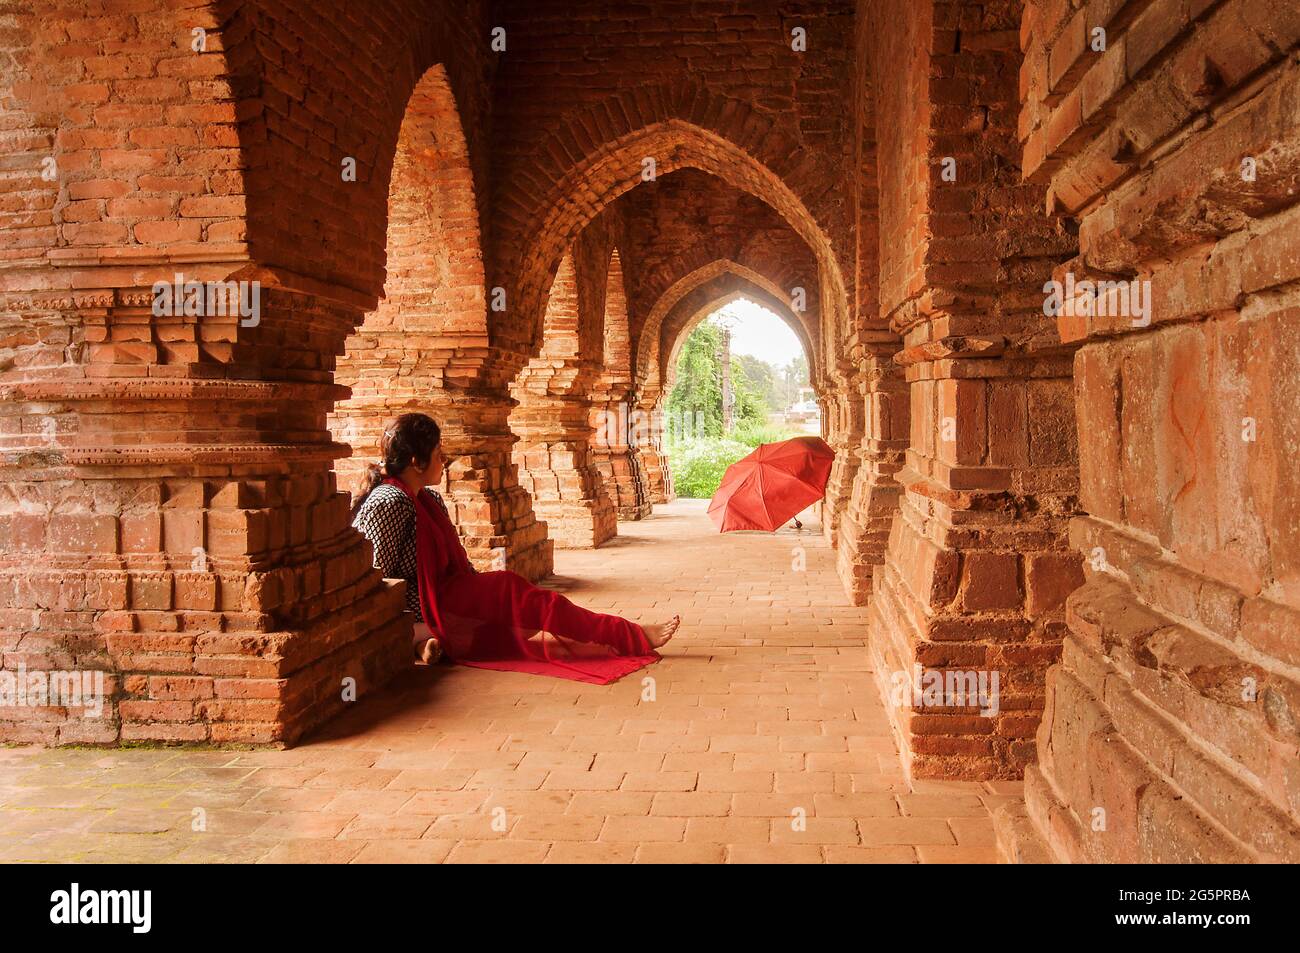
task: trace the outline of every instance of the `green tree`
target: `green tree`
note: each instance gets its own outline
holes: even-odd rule
[[[717,438],[722,436],[722,397],[720,355],[723,328],[711,319],[699,324],[684,343],[679,358],[675,384],[667,403],[671,439],[676,442],[693,438]],[[765,384],[775,387],[775,375],[770,366],[745,354],[732,357],[731,366],[735,426],[760,426],[765,423],[770,410]]]
[[[721,344],[721,328],[711,321],[705,321],[695,328],[684,343],[679,357],[676,381],[667,403],[670,425],[670,437],[680,440],[691,437],[720,437],[722,430],[722,403],[721,378],[718,355]]]
[[[780,369],[779,373],[781,378],[781,399],[776,409],[784,410],[798,400],[800,388],[809,386],[809,371],[807,359],[803,353],[799,353],[787,365]]]
[[[712,319],[701,323],[684,342],[678,360],[675,384],[667,402],[671,464],[676,491],[683,497],[707,498],[715,492],[727,467],[762,443],[776,442],[795,435],[794,431],[767,423],[770,412],[790,403],[783,399],[788,377],[797,389],[798,381],[806,380],[806,361],[799,357],[803,370],[779,368],[747,355],[732,355],[731,374],[734,402],[734,428],[731,434],[722,435],[722,398],[720,358],[723,328]]]
[[[739,354],[736,358],[753,387],[761,396],[769,411],[782,409],[784,395],[783,372],[769,363],[751,355]]]
[[[766,422],[769,412],[769,407],[766,397],[750,377],[742,355],[732,359],[732,382],[735,399],[735,407],[734,422],[737,428],[745,426],[760,426]]]

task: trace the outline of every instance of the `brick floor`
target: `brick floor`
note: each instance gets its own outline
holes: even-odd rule
[[[684,627],[660,663],[608,687],[466,668],[418,669],[299,747],[286,751],[223,751],[184,749],[0,749],[0,861],[623,862],[994,862],[990,808],[1015,796],[1014,784],[904,782],[863,644],[864,610],[848,607],[815,520],[806,519],[803,532],[716,535],[700,501],[677,501],[642,522],[619,524],[620,537],[596,551],[558,551],[556,586],[584,605],[651,621],[680,612]]]

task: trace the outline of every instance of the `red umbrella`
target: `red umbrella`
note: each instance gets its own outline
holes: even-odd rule
[[[753,530],[775,531],[807,506],[823,497],[835,453],[820,437],[806,436],[759,446],[753,452],[729,467],[710,503],[708,512],[720,531]]]

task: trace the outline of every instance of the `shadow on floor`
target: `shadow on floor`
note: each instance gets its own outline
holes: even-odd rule
[[[355,707],[339,715],[300,739],[293,747],[309,746],[316,743],[335,742],[379,732],[386,724],[408,718],[413,710],[425,709],[438,699],[440,683],[455,675],[456,665],[444,662],[431,666],[414,664],[387,684],[356,703]],[[668,659],[687,666],[710,663],[714,655],[698,650],[691,654],[675,654],[670,646],[660,663],[638,671],[642,674],[653,673],[657,665]],[[519,694],[516,704],[521,712],[526,712],[533,700],[542,703],[553,703],[553,697],[545,692],[531,693],[524,692]],[[544,680],[547,676],[516,676]],[[430,748],[438,738],[436,734],[430,737]]]
[[[656,541],[642,537],[634,537],[623,535],[618,535],[611,538],[596,548],[600,550],[619,549],[642,546],[652,544]]]
[[[390,722],[408,717],[412,709],[436,698],[439,683],[451,675],[453,667],[445,662],[431,666],[414,664],[382,687],[357,701],[355,707],[332,719],[302,738],[294,747],[341,740],[371,732]]]

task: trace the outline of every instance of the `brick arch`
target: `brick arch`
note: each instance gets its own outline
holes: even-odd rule
[[[475,186],[459,109],[444,65],[431,66],[413,90],[400,131],[389,183],[384,300],[362,328],[390,323],[404,331],[436,330],[440,333],[470,338],[476,343],[486,338],[486,290]]]
[[[486,199],[487,149],[481,148],[489,95],[483,87],[487,54],[481,41],[488,5],[482,0],[467,0],[460,10],[430,13],[416,0],[392,0],[364,18],[347,13],[343,0],[321,0],[313,6],[289,4],[232,4],[223,42],[240,87],[257,91],[242,102],[239,135],[247,182],[247,239],[250,255],[257,263],[322,282],[336,293],[352,292],[376,301],[384,291],[390,186],[404,126],[411,121],[413,101],[430,89],[429,70],[439,66],[465,119],[478,198]],[[313,69],[313,54],[340,58],[339,50],[348,50],[347,68]],[[348,156],[356,160],[356,181],[344,182],[341,165]],[[475,213],[479,218],[486,203],[479,201]]]
[[[796,287],[806,288],[809,313],[806,323],[811,332],[816,332],[821,324],[816,318],[820,295],[816,272],[816,262],[809,250],[806,260],[784,253],[783,249],[746,244],[720,249],[716,237],[709,235],[678,254],[667,264],[654,269],[651,273],[642,277],[638,291],[638,300],[650,306],[644,310],[649,315],[674,285],[689,276],[726,261],[760,275],[779,290],[782,298],[789,297]],[[640,350],[641,340],[638,333],[635,350]]]
[[[844,273],[829,237],[829,225],[810,212],[836,181],[834,170],[799,148],[782,128],[746,103],[683,85],[626,92],[572,115],[531,157],[531,166],[501,177],[513,185],[499,196],[496,207],[504,224],[494,259],[512,284],[514,319],[501,327],[500,336],[526,349],[540,329],[540,301],[547,278],[572,238],[611,201],[640,184],[643,157],[654,157],[658,176],[686,167],[698,168],[764,200],[783,216],[811,248],[832,301],[847,300]]]
[[[556,357],[578,358],[580,351],[578,340],[579,316],[579,302],[578,281],[572,251],[565,253],[553,279],[548,293],[540,355],[545,358]]]
[[[354,478],[378,453],[380,431],[386,419],[405,410],[425,410],[438,416],[431,397],[446,385],[452,365],[465,366],[468,356],[487,349],[487,303],[474,181],[457,104],[445,67],[437,64],[426,71],[410,95],[395,148],[388,191],[385,279],[382,299],[347,340],[336,368],[335,381],[350,388],[351,396],[336,405],[329,424],[336,439],[353,447],[354,455],[339,462],[338,471]]]
[[[621,255],[618,248],[614,247],[611,251],[606,271],[603,335],[603,379],[611,389],[622,387],[630,387],[633,375],[628,301]]]
[[[657,303],[646,329],[642,331],[634,404],[638,416],[650,425],[638,429],[637,450],[644,469],[647,496],[652,503],[666,503],[674,498],[671,466],[663,445],[665,402],[672,385],[680,347],[692,330],[712,312],[734,300],[745,298],[758,302],[780,316],[794,330],[810,363],[818,360],[813,336],[790,308],[779,288],[771,280],[752,270],[731,261],[717,261],[696,270],[692,275],[680,280]]]
[[[792,310],[782,288],[769,278],[742,264],[731,260],[714,260],[698,267],[669,286],[655,304],[643,325],[638,340],[635,376],[640,402],[653,404],[666,394],[672,384],[667,383],[672,360],[665,363],[665,351],[673,351],[684,337],[680,331],[673,336],[673,348],[663,348],[664,332],[669,326],[668,318],[685,302],[698,306],[694,299],[702,295],[716,301],[734,291],[744,291],[743,296],[752,298],[770,309],[788,323],[803,345],[810,364],[810,377],[818,359],[816,345],[818,330],[815,320],[809,328]]]
[[[784,301],[772,293],[769,282],[756,274],[744,275],[723,269],[713,274],[676,301],[665,316],[655,336],[659,341],[658,352],[668,355],[666,360],[657,355],[651,363],[654,377],[639,386],[636,398],[637,411],[651,423],[644,431],[638,450],[644,463],[647,491],[652,502],[670,502],[674,497],[671,463],[664,449],[662,438],[665,431],[664,412],[668,395],[674,383],[677,362],[682,345],[693,330],[713,312],[731,302],[743,298],[762,304],[783,319],[794,331],[810,363],[816,358],[816,352],[802,324]]]
[[[739,282],[732,280],[711,283],[698,289],[702,293],[698,298],[694,295],[683,300],[676,311],[664,325],[664,334],[671,336],[672,346],[666,349],[667,356],[663,363],[662,376],[662,390],[665,395],[670,392],[675,382],[676,368],[681,349],[691,332],[711,314],[737,300],[746,299],[762,305],[782,319],[796,335],[811,365],[814,354],[811,341],[807,336],[801,323],[790,309],[759,286],[746,279]],[[740,285],[724,291],[712,286],[716,284],[726,287]],[[698,299],[706,302],[697,306]]]

